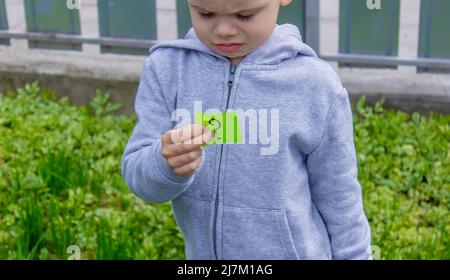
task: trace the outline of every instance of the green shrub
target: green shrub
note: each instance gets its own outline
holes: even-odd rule
[[[136,121],[136,117],[114,116],[110,114],[121,106],[110,103],[108,95],[98,91],[95,99],[86,106],[76,107],[69,104],[67,98],[57,99],[54,93],[40,87],[35,83],[15,92],[0,94],[0,259],[68,259],[67,248],[71,245],[79,245],[82,259],[174,259],[185,258],[182,236],[172,216],[170,203],[151,207],[133,195],[127,188],[120,171],[121,156]]]
[[[0,259],[68,259],[67,248],[71,245],[79,245],[82,259],[179,259],[185,257],[182,236],[177,226],[169,203],[155,206],[148,205],[133,195],[124,183],[120,170],[121,156],[136,121],[136,117],[114,116],[110,114],[121,106],[111,103],[107,94],[98,91],[95,98],[88,105],[79,107],[70,105],[67,98],[57,99],[52,91],[42,89],[35,83],[15,92],[0,94]],[[357,154],[359,180],[363,189],[364,206],[372,229],[372,244],[379,246],[382,259],[450,259],[449,231],[450,159],[450,116],[432,113],[427,117],[383,108],[383,99],[373,106],[366,106],[363,97],[358,102],[353,114],[355,142]]]
[[[359,180],[363,188],[364,205],[372,230],[372,243],[380,247],[381,257],[385,259],[450,259],[450,245],[448,232],[450,232],[449,200],[450,190],[450,116],[431,112],[428,118],[415,113],[411,114],[383,108],[383,100],[370,107],[365,106],[365,97],[358,101],[354,115],[354,130],[358,164]]]

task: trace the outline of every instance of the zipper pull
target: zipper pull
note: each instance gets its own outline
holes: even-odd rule
[[[232,75],[236,74],[235,73],[235,72],[237,65],[231,64],[231,66],[230,70]]]
[[[230,73],[228,83],[228,85],[230,88],[233,84],[234,76],[236,68],[236,65],[232,64],[231,63],[230,69]]]

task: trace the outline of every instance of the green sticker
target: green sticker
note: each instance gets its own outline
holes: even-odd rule
[[[202,146],[207,146],[213,144],[221,144],[242,143],[242,137],[238,120],[238,116],[237,112],[225,112],[221,113],[195,113],[195,123],[204,125],[211,131],[213,132],[214,137],[207,143]]]

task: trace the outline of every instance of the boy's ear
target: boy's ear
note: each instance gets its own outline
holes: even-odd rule
[[[282,7],[287,6],[293,1],[291,0],[280,0],[280,6],[284,6]]]

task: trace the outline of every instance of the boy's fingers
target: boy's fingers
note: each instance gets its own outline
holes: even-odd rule
[[[187,140],[188,140],[202,134],[205,128],[203,125],[195,124],[191,125],[188,125],[184,127],[172,130],[171,130],[163,136],[163,141],[165,141],[165,143],[176,144],[180,144]]]
[[[162,145],[162,149],[161,151],[164,157],[168,158],[177,156],[191,152],[201,147],[205,143],[206,143],[212,139],[212,133],[203,127],[206,133],[201,134],[193,139],[189,139],[185,142],[174,144],[176,143],[167,143],[164,145]],[[164,135],[167,137],[168,134]]]
[[[195,150],[202,146],[200,145],[202,144],[167,144],[162,146],[162,150],[161,151],[163,155],[163,156],[167,158],[181,155]]]
[[[201,156],[194,161],[190,163],[184,165],[175,169],[174,170],[175,173],[180,176],[186,176],[192,174],[199,166],[201,162]]]
[[[197,149],[192,151],[191,152],[180,155],[173,157],[171,157],[167,160],[169,165],[173,168],[177,168],[192,162],[196,160],[200,157],[202,156],[203,150],[200,148]]]
[[[210,131],[205,132],[205,133],[198,136],[194,138],[189,139],[183,142],[183,144],[199,144],[201,145],[208,142],[209,141],[213,138],[212,132]]]

